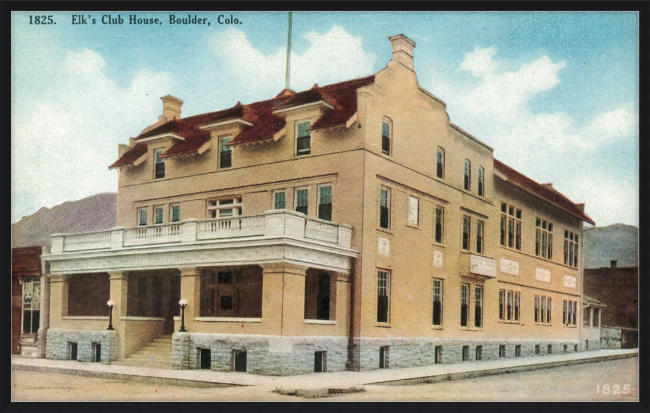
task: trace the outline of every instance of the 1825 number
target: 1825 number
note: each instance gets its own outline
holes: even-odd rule
[[[629,395],[632,389],[630,384],[625,384],[622,386],[618,384],[611,385],[609,384],[605,384],[601,386],[599,382],[597,385],[597,393],[601,394],[609,395],[607,394],[617,395],[621,394],[625,395]]]
[[[39,25],[47,25],[56,24],[53,19],[53,15],[40,15],[34,16],[30,15],[29,18],[29,24],[32,25],[32,24]]]

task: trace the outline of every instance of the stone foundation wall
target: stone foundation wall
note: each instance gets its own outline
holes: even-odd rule
[[[173,346],[172,353],[172,365],[174,369],[200,369],[200,349],[209,349],[211,358],[210,369],[223,372],[234,371],[234,350],[246,350],[247,358],[247,372],[256,374],[269,375],[294,375],[310,373],[314,373],[315,351],[326,351],[325,366],[325,371],[331,372],[340,371],[345,371],[348,357],[347,344],[347,337],[290,337],[181,333],[175,333],[172,339]]]
[[[616,349],[621,349],[622,330],[618,328],[606,327],[601,327],[600,344],[601,348]],[[590,350],[591,348],[591,340],[590,342]]]
[[[388,346],[388,368],[415,367],[436,364],[436,346],[441,348],[439,362],[441,364],[463,363],[463,346],[468,346],[468,361],[477,361],[476,347],[481,345],[481,361],[500,359],[499,352],[501,344],[505,346],[505,358],[511,358],[516,357],[516,346],[520,346],[520,357],[545,356],[543,355],[564,353],[566,344],[566,352],[574,352],[577,344],[577,351],[582,351],[580,340],[449,340],[393,338],[363,338],[354,346],[359,348],[358,364],[353,363],[353,370],[371,370],[379,368],[379,361],[380,347]],[[551,345],[551,353],[548,352],[548,345]],[[535,346],[540,346],[538,354]]]
[[[388,347],[387,360],[388,368],[416,367],[436,364],[436,347],[440,348],[439,364],[463,363],[463,346],[468,346],[468,361],[477,361],[477,346],[481,346],[481,361],[500,359],[500,346],[505,346],[505,358],[515,358],[518,345],[520,357],[540,356],[570,352],[583,350],[581,342],[577,340],[448,340],[393,338],[364,338],[354,340],[352,363],[348,365],[348,338],[330,337],[293,337],[176,333],[173,337],[172,363],[173,369],[200,369],[200,349],[210,349],[210,369],[223,372],[234,371],[234,350],[245,350],[247,354],[247,372],[265,375],[294,375],[314,372],[315,351],[326,351],[326,371],[363,370],[373,370],[379,368],[380,347]],[[547,348],[551,344],[551,354]]]
[[[118,336],[116,331],[85,331],[63,330],[48,329],[46,343],[46,358],[63,360],[70,359],[70,343],[77,343],[77,361],[88,362],[93,361],[93,343],[101,343],[101,360],[102,364],[108,364],[118,358],[119,350]]]

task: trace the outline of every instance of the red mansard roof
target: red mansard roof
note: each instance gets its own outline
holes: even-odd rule
[[[12,248],[12,277],[41,276],[41,261],[40,256],[42,252],[42,248],[38,246],[36,247],[32,247]]]
[[[594,221],[574,203],[565,196],[558,192],[550,188],[540,184],[494,158],[494,165],[495,169],[505,175],[508,181],[527,190],[544,199],[551,202],[572,214],[593,225],[595,225]]]
[[[298,93],[285,89],[274,98],[245,105],[238,102],[234,107],[219,111],[173,120],[143,133],[134,139],[137,140],[167,133],[173,133],[186,139],[174,143],[161,157],[169,157],[175,155],[196,152],[210,137],[209,133],[200,129],[201,126],[231,119],[241,119],[254,125],[246,127],[230,142],[229,146],[262,141],[270,139],[286,125],[284,118],[273,113],[277,110],[317,102],[322,100],[335,108],[327,110],[310,128],[314,130],[343,125],[357,112],[357,89],[374,82],[374,75],[366,77],[319,87],[315,85],[309,90]],[[140,142],[124,154],[108,168],[113,168],[131,164],[146,152],[146,144]]]

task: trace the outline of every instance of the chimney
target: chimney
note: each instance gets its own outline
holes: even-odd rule
[[[165,122],[175,119],[179,119],[181,114],[181,107],[184,103],[183,100],[177,98],[170,95],[165,96],[161,97],[163,104],[163,112],[159,120]]]
[[[404,65],[410,69],[414,71],[413,62],[413,51],[415,46],[415,42],[410,39],[402,34],[389,37],[393,49],[392,56],[392,61],[396,61]]]
[[[553,189],[553,182],[548,182],[550,183],[542,183],[541,185],[547,188],[552,189]]]
[[[585,203],[576,203],[577,208],[582,212],[584,212],[585,207]]]
[[[610,268],[612,269],[616,269],[617,267],[617,260],[611,260],[610,263]]]

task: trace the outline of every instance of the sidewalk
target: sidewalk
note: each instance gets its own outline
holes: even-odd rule
[[[319,392],[326,391],[330,388],[345,389],[367,385],[395,385],[425,383],[469,378],[520,371],[524,371],[632,357],[638,357],[638,348],[628,350],[603,350],[532,357],[510,358],[499,360],[443,364],[410,368],[386,369],[358,372],[349,372],[315,373],[296,376],[264,376],[245,373],[229,372],[218,372],[207,370],[177,370],[105,365],[98,363],[84,363],[76,361],[12,357],[12,369],[45,372],[71,374],[120,380],[203,387],[236,386],[254,386],[272,390],[278,388],[286,390],[297,390],[314,393],[310,397],[318,397]]]

